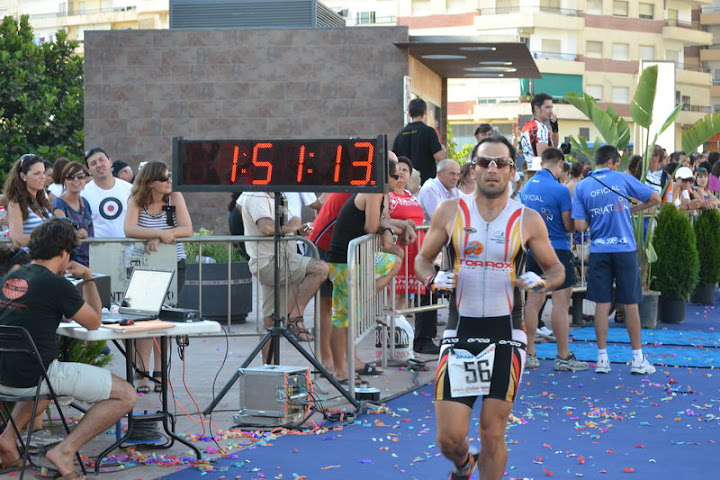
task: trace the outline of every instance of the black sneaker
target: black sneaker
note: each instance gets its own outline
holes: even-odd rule
[[[440,347],[434,343],[431,339],[424,339],[415,341],[413,349],[415,353],[426,354],[438,355],[440,351]]]

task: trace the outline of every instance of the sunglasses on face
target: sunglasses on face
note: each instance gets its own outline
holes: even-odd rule
[[[391,174],[388,176],[396,180],[399,180],[400,176],[399,174]]]
[[[83,180],[86,178],[86,174],[81,172],[80,172],[73,175],[68,175],[64,178],[67,180]]]
[[[476,157],[473,163],[475,165],[487,169],[493,164],[498,168],[511,167],[515,165],[512,159],[508,157]]]
[[[169,172],[166,176],[160,177],[156,180],[162,182],[166,182],[172,180],[172,174],[170,173]]]
[[[694,179],[692,178],[689,178],[685,179],[681,179],[682,182],[688,182],[693,183],[694,181]]]

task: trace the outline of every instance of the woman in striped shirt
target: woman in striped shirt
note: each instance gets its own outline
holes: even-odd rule
[[[31,232],[45,220],[51,217],[50,206],[45,190],[45,167],[43,159],[37,155],[25,154],[14,164],[5,183],[4,192],[9,201],[7,213],[9,236],[15,245],[24,247],[28,245]]]
[[[128,203],[128,209],[124,224],[124,232],[129,237],[147,239],[147,252],[156,251],[159,243],[176,244],[177,276],[177,290],[179,295],[185,280],[185,261],[186,255],[182,243],[176,242],[176,238],[193,236],[192,223],[184,198],[181,193],[172,191],[172,176],[164,162],[154,161],[145,164],[137,176]],[[141,381],[136,390],[140,393],[149,393],[149,377],[150,357],[153,353],[153,378],[156,392],[161,391],[160,378],[160,353],[154,339],[137,340],[137,354],[143,374]]]

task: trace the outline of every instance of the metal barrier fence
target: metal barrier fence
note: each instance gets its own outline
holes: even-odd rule
[[[226,244],[226,259],[232,259],[238,243],[253,242],[274,242],[273,236],[195,236],[176,239],[179,243],[183,243],[186,247],[197,243],[198,259],[188,258],[188,266],[197,262],[197,280],[187,280],[185,286],[197,286],[198,293],[197,300],[197,308],[202,316],[206,316],[209,305],[203,294],[204,287],[213,286],[226,287],[226,295],[227,299],[225,319],[229,336],[256,336],[264,333],[261,301],[260,286],[256,275],[243,279],[233,278],[233,262],[227,261],[227,273],[225,277],[220,279],[209,279],[205,272],[214,263],[206,263],[202,261],[209,246],[215,244]],[[246,310],[256,314],[257,321],[254,331],[247,331],[236,333],[231,332],[233,324],[232,311],[235,302],[253,302],[252,308]],[[147,243],[145,239],[121,238],[88,238],[81,241],[93,245],[118,245],[118,251],[130,248],[134,245]],[[145,260],[141,260],[139,264],[153,268],[165,268],[175,270],[175,245],[168,245],[160,244],[160,249],[164,246],[171,250],[173,261],[171,265],[157,266],[157,262],[147,266],[146,258],[152,258],[142,249],[136,249],[136,253],[140,257],[145,256]],[[314,244],[304,237],[298,236],[285,236],[283,241],[291,242],[289,248],[293,248],[295,242],[301,242],[306,246],[307,250],[313,258],[318,258],[318,251]],[[232,294],[232,288],[239,283],[251,283],[251,289],[257,293],[249,298],[236,299]],[[315,301],[314,324],[319,325],[318,316],[319,302]],[[96,268],[92,268],[94,273],[111,275],[115,273]],[[319,328],[316,328],[316,346],[319,345]],[[10,243],[9,239],[0,237],[0,243]],[[94,267],[95,262],[92,256],[93,252],[91,246],[91,265]],[[285,289],[291,288],[290,282],[285,281]],[[280,314],[286,316],[287,312]]]

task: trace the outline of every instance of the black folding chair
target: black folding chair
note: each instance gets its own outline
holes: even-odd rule
[[[20,446],[19,452],[22,459],[22,464],[20,478],[22,480],[28,463],[33,461],[29,457],[29,447],[32,436],[32,426],[37,413],[38,402],[42,399],[50,399],[54,402],[67,434],[71,433],[69,427],[59,403],[58,398],[45,370],[42,359],[32,338],[25,328],[17,326],[0,326],[0,356],[11,354],[19,354],[27,356],[27,362],[35,362],[42,371],[42,377],[35,390],[34,395],[19,396],[0,394],[0,399],[3,403],[4,414],[9,421],[17,436]],[[27,425],[27,435],[24,442],[22,436],[13,419],[7,402],[21,402],[33,400],[32,416]],[[86,475],[86,468],[78,451],[76,457],[82,471]],[[49,394],[41,394],[40,389],[43,381],[48,385]],[[5,428],[8,428],[8,422],[5,420]]]

